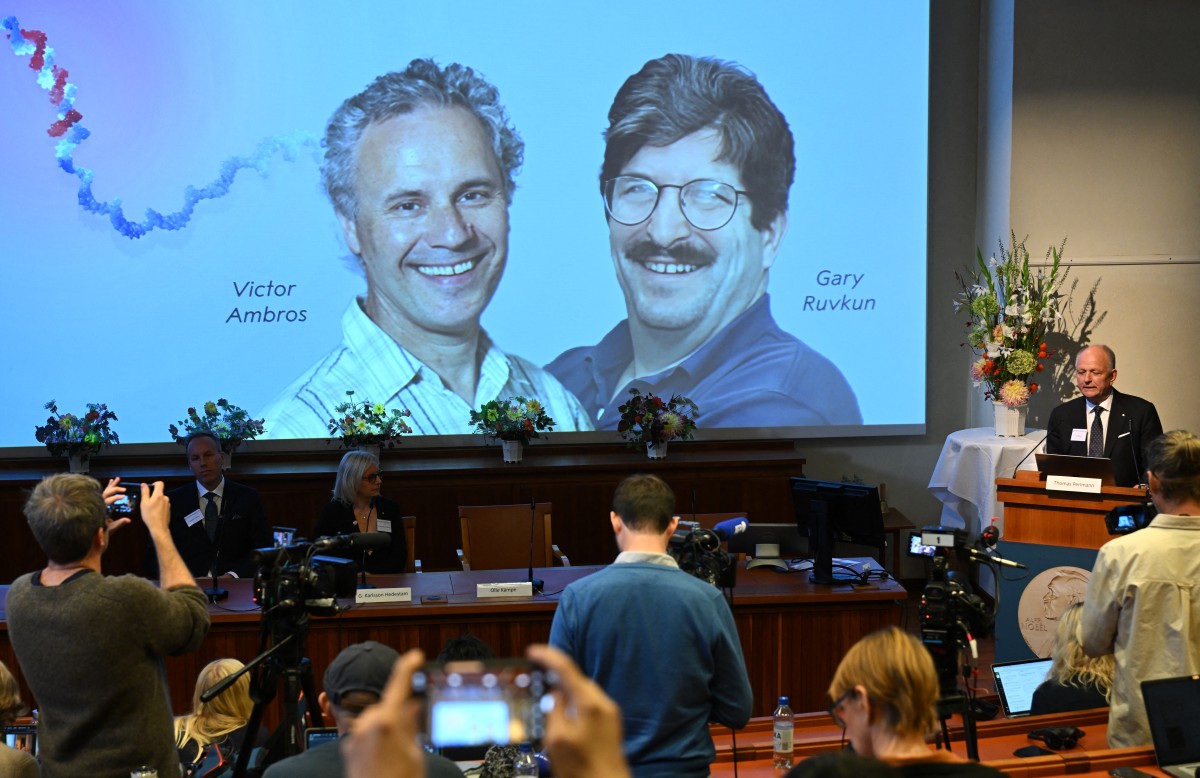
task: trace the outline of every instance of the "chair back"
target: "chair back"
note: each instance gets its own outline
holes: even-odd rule
[[[463,570],[519,569],[528,567],[530,563],[531,517],[533,521],[532,563],[534,567],[552,567],[551,503],[537,503],[531,514],[530,504],[477,506],[458,506],[462,540],[461,553]]]
[[[403,573],[407,573],[416,572],[415,536],[416,522],[416,516],[402,516],[403,527],[407,548],[407,558]]]

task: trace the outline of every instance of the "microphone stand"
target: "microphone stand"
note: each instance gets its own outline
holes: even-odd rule
[[[211,604],[228,598],[228,590],[218,586],[218,574],[217,570],[225,517],[224,504],[218,514],[217,523],[213,544],[213,557],[210,568],[211,580],[211,586],[203,591]]]
[[[360,580],[356,588],[359,589],[372,589],[377,587],[367,582],[366,574],[367,558],[370,550],[365,547],[362,551],[360,559]],[[369,521],[371,516],[374,511],[376,502],[374,496],[370,502],[369,510],[365,522],[366,527],[369,528]]]
[[[531,511],[528,579],[532,586],[533,592],[542,592],[544,587],[544,580],[533,578],[533,566],[535,537],[536,515],[536,499],[531,497],[530,505]]]

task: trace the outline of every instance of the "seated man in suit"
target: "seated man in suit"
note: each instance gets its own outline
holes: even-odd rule
[[[1081,456],[1106,457],[1112,459],[1115,483],[1120,486],[1135,486],[1143,481],[1146,462],[1145,450],[1148,444],[1164,432],[1154,405],[1141,398],[1120,393],[1113,386],[1117,376],[1115,353],[1106,345],[1095,345],[1083,349],[1076,358],[1076,383],[1083,396],[1059,405],[1050,413],[1045,449],[1048,453]]]
[[[170,529],[174,542],[190,572],[197,577],[213,574],[231,574],[241,577],[253,576],[256,568],[250,556],[253,550],[274,545],[258,490],[225,479],[222,472],[224,459],[218,439],[208,431],[196,431],[184,440],[189,467],[196,479],[194,483],[179,487],[168,492],[171,508]],[[158,578],[158,569],[151,548],[146,555],[147,577]]]

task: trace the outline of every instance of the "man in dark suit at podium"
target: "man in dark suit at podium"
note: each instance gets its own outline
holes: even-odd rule
[[[1083,396],[1059,405],[1050,413],[1046,443],[1047,453],[1080,456],[1106,457],[1112,460],[1115,483],[1119,486],[1135,486],[1144,480],[1146,465],[1145,447],[1164,432],[1155,406],[1147,400],[1118,392],[1113,386],[1117,376],[1115,353],[1107,345],[1095,345],[1083,349],[1076,358],[1076,383]]]
[[[254,549],[272,546],[272,538],[258,490],[225,479],[222,472],[224,458],[218,439],[208,431],[197,431],[186,437],[185,446],[189,466],[196,481],[167,492],[171,508],[170,529],[173,540],[190,572],[198,578],[212,574],[233,574],[239,577],[252,576],[256,570],[250,555]],[[151,552],[146,557],[147,577],[158,577],[158,567]]]

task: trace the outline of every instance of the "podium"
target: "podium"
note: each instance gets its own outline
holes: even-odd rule
[[[1035,471],[1019,471],[1014,478],[998,478],[995,482],[997,500],[1004,505],[1004,530],[1000,548],[1004,556],[1027,566],[1029,571],[1003,570],[1000,581],[999,610],[996,623],[996,661],[1008,661],[1049,656],[1060,616],[1069,605],[1083,599],[1098,549],[1112,538],[1107,531],[1103,517],[1114,507],[1138,503],[1146,498],[1145,488],[1103,487],[1099,493],[1046,490],[1045,480]]]
[[[1096,550],[1111,538],[1104,524],[1104,516],[1115,507],[1134,504],[1147,498],[1147,490],[1134,487],[1105,487],[1098,493],[1048,491],[1039,473],[1031,471],[1019,471],[1013,479],[996,479],[997,500],[1004,504],[1004,536],[1007,541]]]

